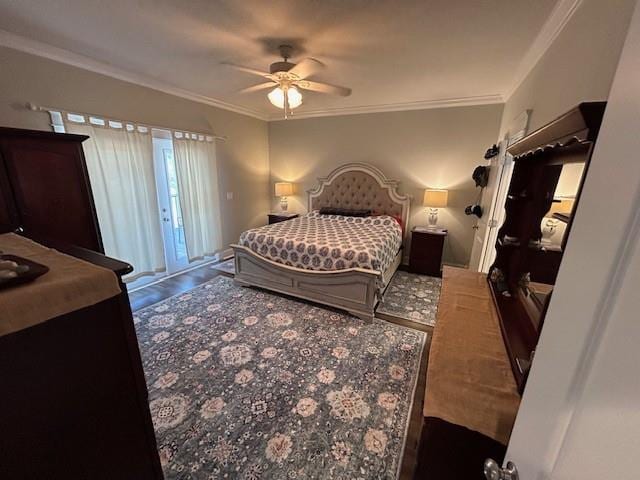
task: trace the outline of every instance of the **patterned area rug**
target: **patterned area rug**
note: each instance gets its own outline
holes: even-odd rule
[[[383,301],[378,308],[377,312],[431,326],[435,326],[436,316],[442,281],[440,278],[416,274],[398,270],[395,274],[383,296]]]
[[[422,353],[427,338],[425,333],[377,320],[368,325],[351,316],[260,291],[236,286],[228,277],[218,277],[198,288],[137,312],[135,322],[149,388],[151,410],[165,476],[169,479],[396,479],[400,468]]]
[[[214,264],[211,268],[231,275],[235,275],[235,267],[234,258],[230,258],[220,263]]]

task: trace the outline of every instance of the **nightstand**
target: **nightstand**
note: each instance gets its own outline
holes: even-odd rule
[[[412,231],[410,254],[409,271],[415,273],[437,277],[441,277],[441,272],[442,258],[444,242],[448,233],[446,229],[439,228],[431,229],[424,227],[415,227]]]
[[[268,216],[268,223],[271,224],[277,223],[295,218],[299,216],[297,213],[277,212],[273,213],[269,213]]]

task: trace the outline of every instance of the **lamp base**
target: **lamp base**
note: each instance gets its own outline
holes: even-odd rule
[[[288,209],[288,202],[286,197],[281,197],[280,204],[280,206],[283,212],[286,212]]]
[[[431,229],[436,229],[437,227],[438,215],[438,209],[436,208],[430,208],[429,210],[428,223],[428,228]]]
[[[551,218],[548,218],[545,223],[545,227],[542,230],[542,240],[551,243],[551,239],[554,235],[556,231],[557,227],[559,223],[559,220]]]

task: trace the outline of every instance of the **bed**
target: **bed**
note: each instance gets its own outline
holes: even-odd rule
[[[342,309],[369,322],[374,318],[375,308],[385,288],[401,262],[405,244],[410,198],[397,192],[398,182],[387,179],[379,169],[364,163],[352,163],[340,166],[324,178],[320,178],[316,187],[308,192],[308,213],[292,220],[248,230],[242,233],[237,244],[231,245],[235,255],[235,283],[245,286],[255,286]],[[326,207],[346,209],[365,209],[373,211],[373,215],[364,217],[319,214],[319,210]]]

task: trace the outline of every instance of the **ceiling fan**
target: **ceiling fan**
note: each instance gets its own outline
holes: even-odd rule
[[[284,60],[270,64],[269,72],[264,72],[259,70],[227,62],[222,63],[238,70],[260,76],[269,81],[240,90],[240,93],[249,93],[272,88],[267,97],[273,105],[284,110],[285,119],[290,114],[292,110],[300,106],[303,98],[300,90],[306,90],[342,96],[348,96],[352,93],[350,88],[308,80],[306,79],[324,68],[324,64],[312,58],[305,58],[296,64],[288,61],[291,56],[292,47],[288,45],[279,45],[279,51]]]

